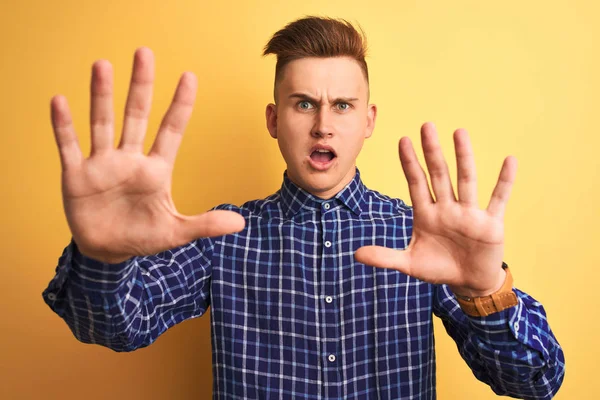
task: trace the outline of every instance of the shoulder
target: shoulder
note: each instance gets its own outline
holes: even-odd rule
[[[249,200],[241,205],[240,206],[228,203],[224,203],[216,206],[211,210],[224,210],[236,212],[247,218],[257,217],[260,218],[270,218],[282,216],[281,199],[278,191],[264,198],[260,199]]]
[[[401,199],[392,197],[371,189],[366,189],[363,196],[364,206],[367,211],[375,215],[386,216],[400,216],[412,218],[413,212],[412,206],[408,205]]]

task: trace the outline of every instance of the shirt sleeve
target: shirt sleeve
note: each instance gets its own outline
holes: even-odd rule
[[[486,317],[470,317],[463,312],[450,289],[445,285],[436,286],[436,298],[434,302],[434,314],[441,318],[447,332],[456,342],[459,352],[479,380],[489,385],[496,394],[526,399],[551,399],[559,389],[564,378],[565,368],[564,354],[549,326],[544,308],[539,302],[520,290],[513,288],[518,298],[518,305]]]
[[[209,306],[210,296],[211,263],[213,244],[209,239],[199,239],[186,245],[151,256],[135,257],[120,264],[107,264],[82,255],[73,240],[64,250],[56,268],[56,274],[42,294],[44,300],[49,307],[65,321],[77,339],[85,343],[98,344],[119,352],[130,351],[150,345],[165,331],[172,326],[187,319],[201,316]]]

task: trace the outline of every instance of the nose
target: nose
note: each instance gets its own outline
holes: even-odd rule
[[[322,107],[315,115],[315,119],[313,127],[311,131],[311,136],[315,138],[321,138],[332,137],[334,134],[333,117],[330,112],[326,107]]]

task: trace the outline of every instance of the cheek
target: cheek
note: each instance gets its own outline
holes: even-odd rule
[[[350,154],[359,153],[365,139],[365,122],[361,115],[351,118],[347,118],[340,122],[339,131],[344,138],[344,147],[348,150]]]
[[[291,161],[299,159],[298,143],[288,136],[286,136],[280,139],[280,147],[282,154],[287,161]]]
[[[314,123],[313,118],[310,114],[302,114],[291,111],[282,115],[283,119],[279,121],[283,129],[291,135],[297,136],[309,132],[312,127]]]
[[[302,162],[303,156],[303,150],[305,147],[304,140],[300,134],[298,133],[297,129],[287,129],[290,127],[286,127],[286,129],[283,129],[278,132],[278,141],[279,147],[284,158],[288,163],[291,162],[297,163]]]
[[[312,125],[312,123],[307,116],[283,114],[279,119],[278,124],[278,135],[281,145],[287,149],[288,153],[294,154],[295,153],[301,152],[305,143],[309,139],[309,135]]]
[[[359,132],[364,133],[364,129],[366,126],[366,118],[363,112],[359,110],[354,111],[346,114],[338,115],[335,121],[336,128],[340,133],[344,132],[348,135],[355,136]]]

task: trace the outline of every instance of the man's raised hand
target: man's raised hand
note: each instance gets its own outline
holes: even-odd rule
[[[356,251],[355,256],[358,261],[372,266],[395,269],[421,280],[436,284],[449,284],[454,293],[472,297],[490,295],[502,286],[506,273],[501,267],[504,253],[504,225],[503,220],[506,207],[515,178],[517,165],[514,157],[506,157],[487,209],[479,209],[477,201],[477,186],[475,164],[471,144],[467,132],[461,129],[454,131],[458,178],[457,182],[458,190],[456,195],[452,186],[447,165],[442,152],[435,127],[428,123],[422,126],[421,132],[422,146],[433,189],[434,199],[426,175],[417,158],[409,138],[402,138],[399,144],[400,159],[407,180],[413,207],[413,230],[409,245],[404,251],[377,246],[364,246]]]
[[[154,75],[154,58],[150,49],[140,48],[135,52],[132,76],[126,105],[121,138],[118,147],[114,147],[113,83],[112,68],[108,61],[98,61],[92,66],[90,123],[91,133],[91,155],[87,158],[83,158],[66,99],[61,96],[53,97],[51,103],[51,118],[62,167],[62,188],[64,209],[73,238],[84,255],[109,263],[121,262],[133,256],[153,254],[182,245],[200,237],[208,237],[237,232],[244,228],[245,222],[242,216],[234,212],[217,210],[188,217],[177,212],[171,197],[171,184],[174,163],[184,130],[191,116],[197,88],[196,76],[188,72],[182,74],[171,104],[163,119],[152,147],[148,155],[143,154],[143,145],[151,104]]]

